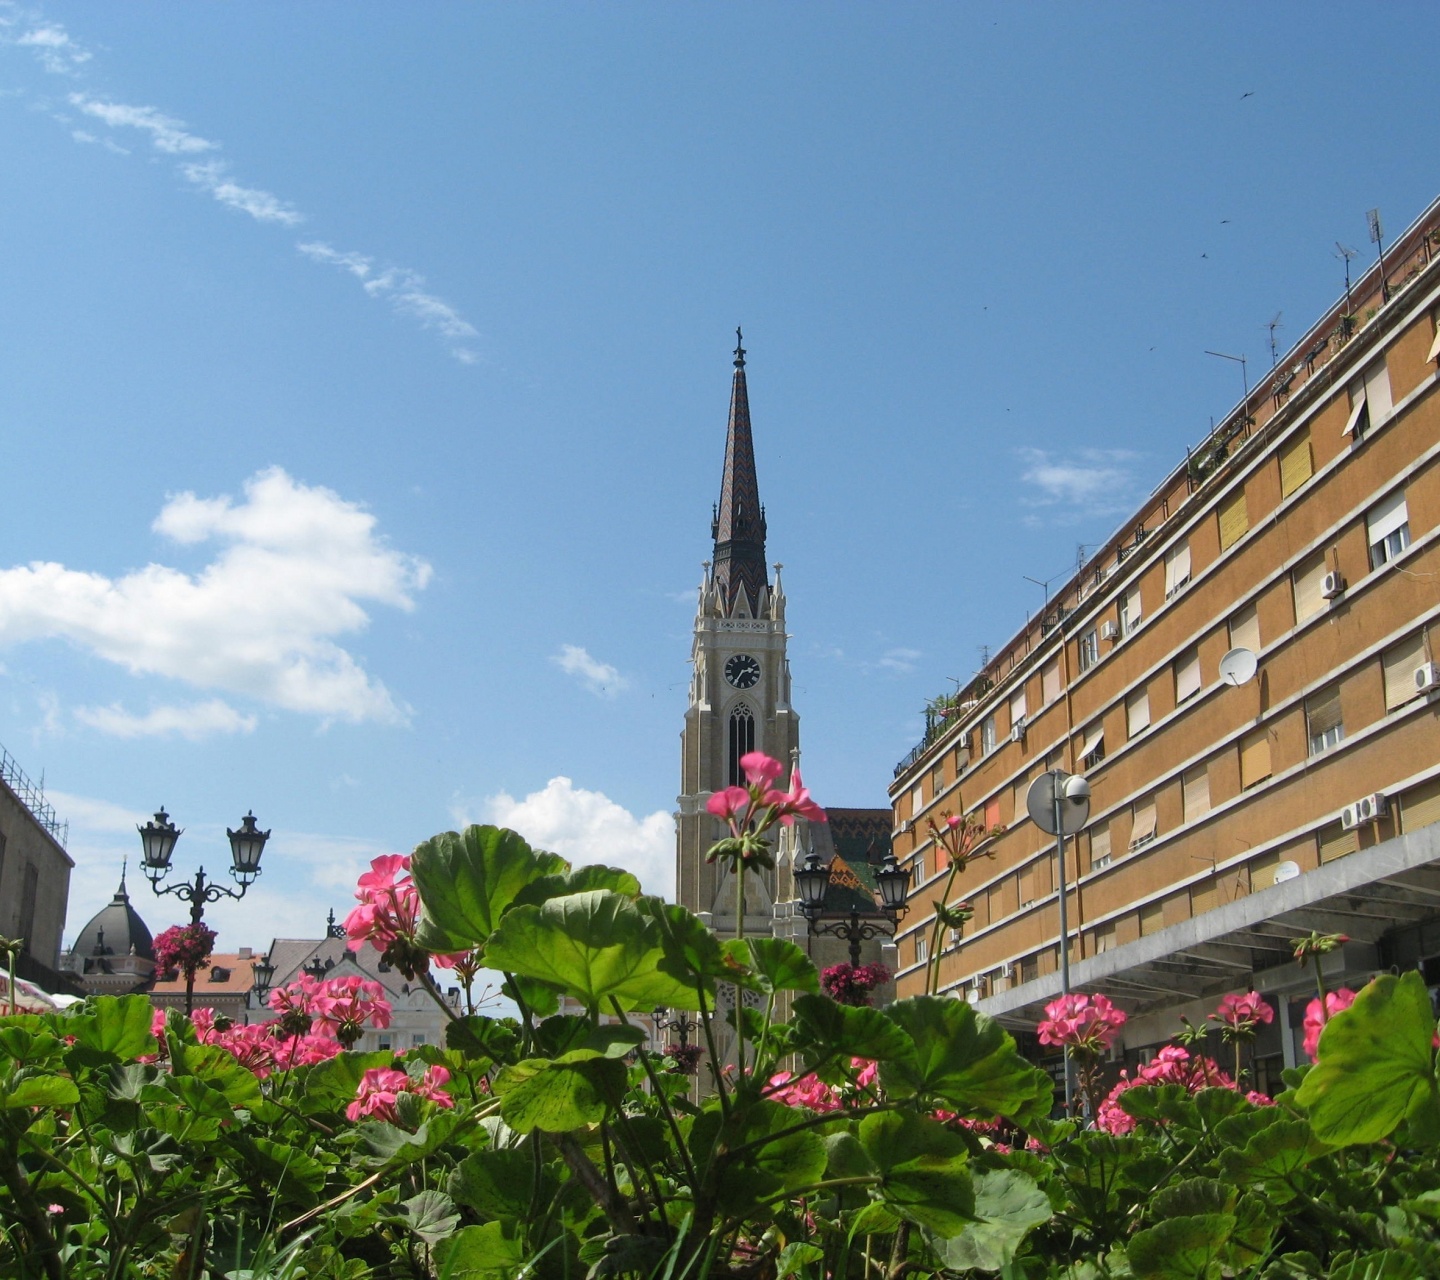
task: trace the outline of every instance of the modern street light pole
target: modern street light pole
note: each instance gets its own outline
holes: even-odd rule
[[[239,900],[260,872],[260,860],[271,831],[259,831],[252,811],[246,814],[238,830],[227,830],[232,856],[231,875],[239,885],[238,891],[208,880],[202,865],[191,883],[179,883],[162,887],[162,883],[168,874],[174,849],[183,830],[175,827],[162,807],[154,816],[153,820],[138,828],[142,843],[144,872],[157,896],[174,895],[189,903],[191,925],[202,923],[205,905],[226,897]],[[193,973],[187,973],[186,1008],[187,1015],[193,1011]]]

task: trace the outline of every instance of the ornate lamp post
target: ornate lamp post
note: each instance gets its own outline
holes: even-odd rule
[[[154,815],[154,820],[137,829],[142,841],[143,856],[142,867],[157,897],[172,894],[189,903],[191,924],[198,925],[203,919],[205,905],[225,897],[240,899],[260,872],[260,859],[271,832],[258,830],[253,812],[247,814],[238,830],[227,830],[232,856],[231,874],[239,886],[238,891],[208,880],[202,866],[197,871],[194,881],[161,886],[168,873],[175,846],[184,830],[176,828],[163,808]],[[191,1012],[193,973],[187,982],[186,1014]]]
[[[880,890],[882,917],[861,917],[858,910],[852,908],[848,917],[823,923],[820,919],[830,879],[830,869],[812,849],[802,866],[793,873],[802,912],[811,935],[832,935],[849,942],[851,968],[859,966],[861,942],[876,937],[892,937],[900,919],[908,912],[907,899],[910,880],[910,870],[900,867],[893,853],[887,856],[875,878]]]
[[[266,997],[272,986],[275,972],[275,966],[270,960],[268,955],[263,955],[252,963],[253,982],[252,993],[258,1008],[263,1007]]]
[[[698,1029],[700,1022],[687,1018],[683,1010],[677,1011],[677,1016],[672,1019],[666,1018],[670,1011],[664,1005],[656,1006],[653,1012],[654,1025],[656,1032],[674,1031],[677,1035],[681,1046],[687,1046],[689,1034]]]

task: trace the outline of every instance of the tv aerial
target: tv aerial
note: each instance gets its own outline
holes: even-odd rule
[[[1345,275],[1346,315],[1353,314],[1353,307],[1351,301],[1350,261],[1357,256],[1359,251],[1352,247],[1347,246],[1338,241],[1334,243],[1336,251],[1333,256],[1344,259]]]
[[[1245,647],[1237,647],[1227,652],[1221,659],[1219,665],[1219,673],[1222,680],[1233,687],[1238,687],[1247,683],[1254,678],[1258,669],[1258,661],[1254,652]]]
[[[1275,334],[1277,329],[1282,328],[1281,319],[1283,312],[1278,311],[1272,320],[1264,326],[1269,332],[1269,343],[1272,360],[1272,370],[1278,365],[1278,355]]]

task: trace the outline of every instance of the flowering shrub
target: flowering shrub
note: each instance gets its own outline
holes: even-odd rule
[[[194,923],[169,927],[152,940],[156,967],[161,971],[178,970],[188,982],[193,982],[196,973],[209,966],[209,960],[218,934],[203,923]]]
[[[820,979],[822,990],[839,1004],[850,1006],[869,1006],[873,992],[890,981],[893,976],[885,965],[877,963],[855,967],[846,962],[821,971]]]

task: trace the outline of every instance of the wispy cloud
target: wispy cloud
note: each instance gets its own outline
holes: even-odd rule
[[[156,563],[114,579],[48,562],[0,570],[0,646],[61,638],[132,672],[180,680],[195,688],[233,693],[328,720],[403,722],[407,712],[335,639],[369,625],[368,602],[409,610],[432,572],[424,560],[394,550],[377,534],[375,516],[327,489],[300,484],[276,467],[248,479],[243,502],[184,493],[170,497],[153,524],[155,531],[179,544],[222,543],[212,562],[194,576]],[[183,732],[183,724],[218,731],[248,731],[245,718],[219,702],[166,710],[131,718],[119,708],[89,709],[81,719],[99,729],[135,736],[145,732]]]
[[[592,693],[600,697],[612,698],[629,686],[628,682],[614,666],[595,659],[583,647],[566,644],[551,659],[565,673],[576,678]]]
[[[921,651],[910,648],[901,647],[888,650],[874,664],[881,669],[897,674],[908,674],[916,671],[916,663],[922,655]]]
[[[317,241],[297,244],[297,250],[316,263],[333,266],[356,278],[369,296],[387,300],[397,312],[419,320],[423,327],[436,332],[447,340],[451,354],[463,363],[475,363],[479,356],[469,344],[479,337],[478,331],[452,306],[436,295],[427,291],[425,277],[405,267],[389,267],[377,272],[373,259],[359,253],[338,251],[326,243]]]
[[[266,225],[293,227],[307,221],[305,214],[274,192],[238,181],[228,164],[217,156],[222,144],[193,130],[185,121],[152,105],[126,103],[77,89],[66,96],[71,109],[115,131],[137,131],[147,138],[153,151],[180,161],[178,171],[184,181],[221,204]],[[376,267],[374,258],[359,253],[342,253],[319,241],[297,246],[310,259],[334,265],[355,275],[369,295],[385,300],[393,310],[440,337],[452,357],[464,364],[476,364],[480,357],[474,345],[481,335],[457,307],[432,290],[422,274],[405,266]],[[26,48],[47,72],[75,77],[92,57],[61,24],[40,20],[10,0],[0,0],[0,42]],[[88,129],[72,128],[73,115],[55,113],[77,143],[103,146],[117,154],[130,155],[129,149]]]
[[[219,734],[251,733],[256,728],[257,716],[242,714],[222,700],[213,699],[205,702],[182,705],[163,705],[154,708],[144,715],[131,714],[118,703],[103,707],[77,708],[74,714],[77,720],[108,735],[125,739],[145,737],[179,737],[195,742]]]
[[[1141,456],[1131,451],[1085,449],[1069,454],[1056,454],[1046,450],[1026,448],[1017,451],[1023,466],[1020,480],[1031,489],[1020,501],[1033,512],[1048,511],[1050,520],[1062,524],[1074,523],[1082,519],[1123,513],[1133,506],[1136,479],[1131,464]],[[1026,524],[1036,525],[1045,522],[1037,513],[1026,518]]]

